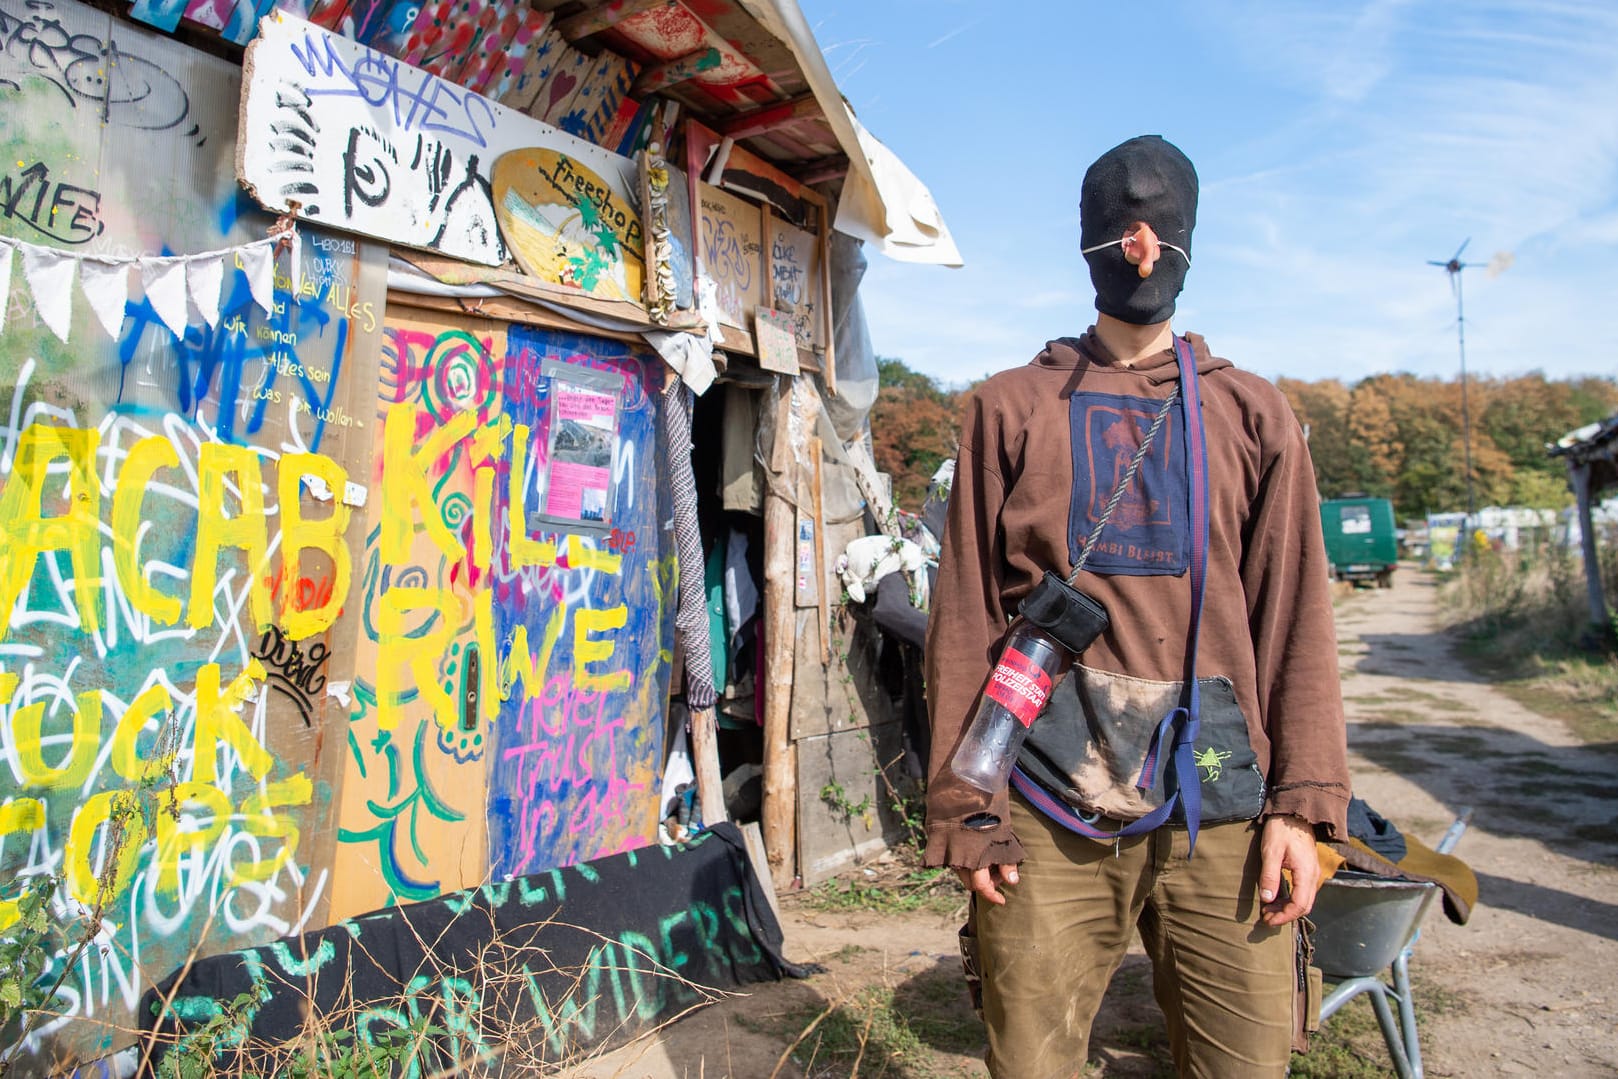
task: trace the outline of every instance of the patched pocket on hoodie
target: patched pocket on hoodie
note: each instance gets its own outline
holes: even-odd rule
[[[1195,761],[1202,791],[1202,820],[1209,823],[1254,819],[1262,813],[1266,792],[1266,783],[1250,741],[1245,716],[1235,698],[1233,686],[1227,678],[1200,678],[1201,711],[1198,737],[1194,746]]]
[[[1163,789],[1143,791],[1136,787],[1156,726],[1181,700],[1183,683],[1141,679],[1076,665],[1051,694],[1044,711],[1032,727],[1018,761],[1023,772],[1079,812],[1128,822],[1146,815],[1163,803]],[[1201,694],[1199,733],[1194,749],[1203,800],[1202,821],[1213,822],[1254,819],[1262,810],[1266,788],[1231,681],[1222,677],[1199,678]]]

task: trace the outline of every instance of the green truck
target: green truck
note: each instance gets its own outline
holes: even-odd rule
[[[1365,497],[1346,497],[1323,501],[1320,508],[1326,548],[1333,578],[1352,582],[1374,581],[1379,588],[1391,588],[1398,555],[1398,544],[1393,507],[1388,499]]]

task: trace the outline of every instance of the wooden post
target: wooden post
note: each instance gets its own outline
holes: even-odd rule
[[[1592,504],[1595,493],[1592,489],[1592,463],[1585,461],[1570,465],[1570,479],[1576,498],[1584,566],[1586,573],[1590,620],[1598,632],[1606,632],[1608,620],[1592,516]]]
[[[715,707],[690,710],[691,747],[702,819],[705,826],[729,820],[723,796],[723,781],[717,743],[717,717]]]
[[[820,646],[822,665],[829,666],[831,661],[829,635],[829,603],[825,548],[822,475],[822,444],[820,438],[812,436],[809,440],[809,451],[811,463],[812,501],[814,524],[815,569],[817,574],[817,592]]]
[[[775,422],[775,437],[764,501],[764,619],[765,653],[763,657],[764,713],[762,795],[762,826],[772,878],[778,890],[791,889],[796,872],[796,759],[789,730],[796,635],[795,579],[796,507],[781,491],[798,492],[799,463],[792,444],[793,388],[798,379],[778,378],[781,391]]]
[[[832,313],[831,274],[830,268],[831,246],[830,238],[831,220],[828,207],[822,203],[818,215],[819,233],[818,238],[821,286],[821,316],[822,332],[825,348],[822,363],[824,382],[829,396],[835,397],[837,393],[835,367],[836,360],[834,343],[835,325]]]

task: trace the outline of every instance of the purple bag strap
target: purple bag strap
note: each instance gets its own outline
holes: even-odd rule
[[[1193,855],[1200,825],[1202,799],[1193,750],[1200,726],[1200,687],[1196,673],[1200,623],[1205,593],[1207,551],[1209,540],[1209,505],[1206,442],[1195,357],[1186,339],[1175,335],[1174,347],[1180,371],[1182,407],[1186,421],[1191,539],[1190,565],[1191,605],[1188,638],[1188,689],[1184,704],[1174,709],[1157,724],[1136,786],[1139,791],[1155,790],[1163,781],[1162,768],[1165,757],[1172,760],[1173,782],[1161,805],[1148,814],[1113,832],[1097,827],[1071,806],[1055,797],[1015,766],[1011,774],[1011,783],[1036,809],[1067,829],[1092,839],[1106,841],[1144,834],[1167,822],[1178,804],[1182,808],[1187,828],[1190,851]]]

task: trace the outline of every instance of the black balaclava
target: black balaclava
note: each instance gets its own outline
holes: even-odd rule
[[[1096,294],[1096,309],[1130,324],[1147,325],[1169,320],[1185,280],[1195,222],[1198,182],[1193,164],[1178,148],[1156,135],[1133,138],[1106,152],[1087,169],[1081,188],[1081,249],[1098,248],[1085,255]],[[1148,224],[1165,246],[1149,277],[1140,278],[1138,265],[1130,264],[1117,242],[1138,223]]]

